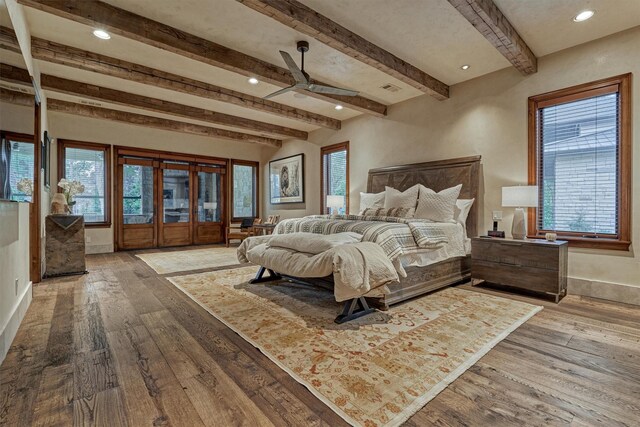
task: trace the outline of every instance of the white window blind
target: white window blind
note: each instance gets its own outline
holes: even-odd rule
[[[232,214],[233,218],[251,218],[256,216],[256,201],[257,199],[255,178],[256,174],[256,169],[254,166],[238,164],[233,164],[233,210]]]
[[[326,205],[327,196],[332,195],[342,196],[344,200],[343,206],[337,210],[339,214],[346,214],[347,206],[346,202],[347,194],[347,148],[341,150],[329,152],[323,155],[323,176],[324,200]],[[325,208],[325,213],[329,212],[329,208]]]
[[[104,150],[99,150],[67,147],[65,150],[65,176],[68,181],[80,181],[85,187],[84,193],[74,196],[76,203],[73,207],[73,213],[77,215],[83,215],[86,223],[106,222],[105,197],[105,191],[106,187],[105,178],[105,172],[106,162]]]
[[[538,177],[540,197],[537,222],[539,229],[573,233],[587,237],[618,235],[620,117],[619,94],[614,88],[611,92],[585,98],[543,107],[538,109]]]

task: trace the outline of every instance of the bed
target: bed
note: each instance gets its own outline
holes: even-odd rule
[[[388,292],[383,296],[375,298],[365,298],[354,299],[353,303],[358,303],[364,309],[367,303],[385,311],[389,306],[400,302],[470,278],[470,261],[469,250],[450,251],[457,256],[450,256],[445,247],[428,251],[424,260],[425,252],[408,250],[395,260],[401,263],[402,278],[388,285]],[[372,193],[383,191],[388,186],[403,191],[419,183],[437,191],[462,184],[460,199],[478,199],[480,156],[469,157],[374,169],[369,171],[367,192]],[[352,231],[362,234],[369,233],[358,229],[347,229],[352,226],[368,228],[366,221],[359,222],[359,217],[312,216],[303,218],[285,221],[275,230],[280,233],[297,233],[301,231],[322,234]],[[477,235],[478,207],[474,202],[467,217],[465,241]],[[272,280],[281,275],[263,267],[254,282]],[[332,276],[320,278],[303,278],[303,282],[329,287],[332,285]],[[445,225],[432,224],[439,231],[449,228],[455,228],[454,224]],[[383,238],[375,241],[383,246],[395,239],[385,239],[386,234],[382,233]],[[387,232],[397,232],[400,224],[389,224]],[[387,255],[399,248],[384,248]],[[415,233],[415,227],[404,226],[407,231],[410,227]],[[270,272],[269,277],[263,277],[264,272]],[[429,232],[428,224],[423,231]],[[345,304],[345,313],[350,305]],[[407,240],[412,239],[410,232]],[[463,227],[457,224],[461,232]],[[297,278],[288,276],[291,280]],[[354,307],[351,303],[351,313]],[[422,266],[425,262],[430,265]]]

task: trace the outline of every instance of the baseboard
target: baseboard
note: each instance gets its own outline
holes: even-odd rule
[[[640,287],[636,286],[597,281],[584,279],[572,278],[568,278],[568,294],[585,296],[629,304],[640,305]]]
[[[86,245],[85,248],[85,254],[92,254],[109,253],[114,252],[114,249],[112,244],[107,244],[105,245]]]
[[[32,299],[32,282],[29,282],[19,299],[19,301],[9,319],[7,323],[0,332],[0,364],[3,362],[16,335],[19,327],[27,311]]]

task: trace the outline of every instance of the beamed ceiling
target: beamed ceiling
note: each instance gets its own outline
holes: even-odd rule
[[[507,67],[514,67],[524,75],[535,73],[539,57],[640,25],[640,1],[636,0],[395,0],[129,0],[65,0],[18,0],[24,9],[32,40],[32,54],[42,75],[42,87],[48,98],[62,101],[55,104],[58,111],[126,122],[128,113],[133,123],[142,124],[146,115],[153,126],[167,125],[169,129],[275,146],[291,138],[306,139],[308,133],[321,127],[338,129],[342,121],[365,113],[383,117],[388,106],[425,94],[434,97],[434,102],[447,102],[449,86]],[[291,83],[278,50],[288,51],[299,64],[300,57],[294,46],[298,40],[308,40],[311,48],[305,58],[305,70],[319,82],[360,91],[358,98],[321,97],[305,92],[284,94],[266,101],[261,98]],[[10,77],[24,67],[4,1],[0,0],[0,62],[13,67],[2,67],[2,80],[28,85]],[[594,18],[581,24],[572,23],[572,16],[586,8],[597,10]],[[90,33],[96,28],[105,28],[111,35],[111,40],[99,40]],[[261,81],[253,86],[246,81],[252,75]],[[459,68],[466,63],[472,67],[465,71]],[[337,103],[345,107],[339,111],[334,108]]]

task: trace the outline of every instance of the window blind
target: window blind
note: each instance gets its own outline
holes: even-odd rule
[[[25,193],[18,188],[18,182],[24,178],[28,178],[34,184],[34,172],[35,168],[34,163],[35,159],[34,150],[34,144],[25,142],[14,141],[10,139],[8,141],[11,147],[10,164],[9,173],[11,192],[11,200],[18,201],[32,201],[32,196]]]
[[[65,176],[68,181],[80,181],[85,187],[85,191],[81,194],[74,196],[76,203],[73,207],[74,214],[83,215],[86,223],[98,222],[102,222],[106,221],[105,203],[105,150],[99,150],[67,147],[65,150]]]
[[[618,235],[618,227],[620,120],[620,98],[616,85],[605,91],[599,90],[597,95],[590,96],[586,92],[585,97],[539,108],[537,116],[539,204],[537,221],[539,230],[569,232],[586,237]]]
[[[233,218],[250,218],[256,216],[256,201],[257,199],[255,181],[256,169],[254,166],[238,164],[233,164],[233,210],[232,214]]]
[[[347,192],[346,188],[347,184],[347,149],[342,149],[344,150],[335,151],[324,154],[323,159],[323,165],[324,171],[323,175],[324,179],[323,185],[324,191],[324,199],[326,204],[326,196],[331,195],[336,195],[343,196],[345,201],[343,207],[339,209],[339,214],[346,214],[346,202]],[[326,212],[329,212],[326,207]]]

